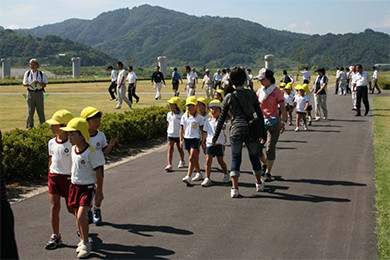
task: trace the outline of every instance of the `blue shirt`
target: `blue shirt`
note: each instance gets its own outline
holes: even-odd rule
[[[180,74],[176,71],[175,70],[172,74],[172,79],[178,81],[180,78],[181,80],[181,78]]]

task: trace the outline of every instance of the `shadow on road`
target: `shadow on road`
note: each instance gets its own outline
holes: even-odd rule
[[[187,230],[174,228],[175,227],[163,226],[142,225],[134,224],[117,224],[106,222],[105,222],[101,224],[107,226],[109,226],[119,229],[127,230],[128,232],[147,237],[151,237],[154,235],[144,233],[147,232],[160,232],[172,234],[183,235],[193,235],[193,232]]]
[[[345,181],[324,180],[314,179],[284,179],[280,176],[274,176],[275,180],[283,182],[287,182],[304,183],[314,184],[318,185],[333,186],[337,185],[344,186],[367,186],[366,184],[353,182]]]
[[[265,199],[263,198],[274,199],[292,201],[299,201],[315,203],[326,202],[350,202],[350,200],[348,199],[342,198],[338,198],[326,197],[308,194],[302,195],[304,196],[290,194],[274,192],[272,195],[276,195],[278,196],[264,195],[263,196],[264,193],[257,195],[245,197],[246,198],[255,198],[260,199],[258,198]]]
[[[165,249],[160,247],[150,246],[143,246],[139,245],[135,246],[116,244],[103,243],[103,242],[98,236],[98,234],[92,234],[88,235],[92,238],[92,251],[88,258],[109,259],[170,259],[162,256],[169,256],[175,254],[175,252],[171,250]]]

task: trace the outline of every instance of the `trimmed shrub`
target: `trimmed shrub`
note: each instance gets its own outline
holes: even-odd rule
[[[377,81],[378,86],[382,89],[390,89],[390,80],[386,78],[380,77],[378,77],[378,83]]]

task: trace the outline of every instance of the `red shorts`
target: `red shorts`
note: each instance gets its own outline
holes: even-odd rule
[[[94,196],[95,184],[83,185],[78,185],[71,183],[69,188],[68,205],[70,207],[74,208],[78,208],[82,206],[85,207],[90,207],[91,205],[92,200]]]
[[[63,197],[67,198],[69,193],[69,187],[71,183],[71,175],[59,174],[49,173],[48,176],[48,182],[49,194],[57,194]]]

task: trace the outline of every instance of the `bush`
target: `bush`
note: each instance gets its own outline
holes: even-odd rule
[[[48,171],[48,141],[55,136],[50,131],[48,124],[43,124],[30,130],[15,129],[4,133],[2,137],[3,149],[3,163],[6,180],[11,182],[19,180],[23,180],[36,179],[47,175]],[[108,113],[103,115],[100,130],[106,134],[108,140],[118,136],[118,144],[114,147],[115,151],[123,151],[135,144],[161,137],[166,134],[166,115],[169,110],[168,107],[161,107],[154,106],[147,108],[135,109],[121,113]]]
[[[378,83],[377,81],[378,86],[382,89],[390,89],[390,80],[386,78],[380,77],[378,77]]]

